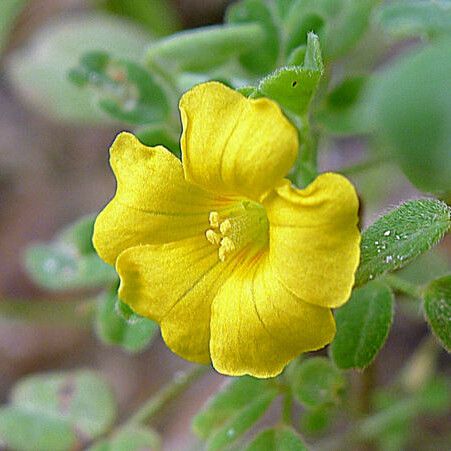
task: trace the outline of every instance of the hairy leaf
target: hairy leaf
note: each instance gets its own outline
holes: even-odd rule
[[[424,300],[424,312],[427,320],[434,334],[448,351],[451,352],[451,275],[447,275],[447,276],[437,279],[430,283],[425,293]]]
[[[79,67],[71,70],[69,76],[72,81],[80,87],[90,88],[94,94],[99,107],[116,119],[133,124],[143,125],[144,124],[159,123],[165,120],[169,114],[169,103],[165,92],[158,81],[153,75],[138,64],[124,59],[115,59],[105,52],[88,52],[81,57]]]
[[[437,244],[451,226],[451,209],[444,203],[436,200],[424,199],[407,202],[378,219],[373,225],[363,232],[361,246],[361,260],[356,276],[356,285],[361,285],[379,276],[402,267]]]
[[[110,389],[98,375],[90,371],[78,371],[65,373],[54,373],[35,375],[22,380],[15,386],[11,394],[10,404],[0,410],[0,440],[4,441],[14,449],[21,450],[34,450],[38,449],[59,450],[70,450],[99,436],[109,428],[115,419],[116,415],[116,404]]]
[[[110,292],[99,296],[96,321],[96,330],[100,339],[106,343],[119,345],[129,352],[140,352],[148,346],[158,330],[158,325],[149,319],[140,317],[132,312],[127,311],[128,318],[124,318],[124,313],[118,310],[121,308],[125,310],[126,306],[122,308],[115,292]]]
[[[312,408],[324,405],[330,405],[338,403],[346,385],[346,381],[341,371],[335,367],[329,359],[321,357],[314,357],[302,361],[296,365],[290,373],[289,379],[293,394],[298,401],[303,405],[307,407]]]
[[[377,12],[376,19],[385,32],[397,38],[405,38],[419,36],[435,36],[444,33],[451,33],[451,3],[446,0],[406,0],[383,4]]]
[[[263,414],[277,395],[277,389],[269,381],[246,376],[232,379],[220,392],[213,396],[203,409],[195,417],[193,423],[194,432],[202,438],[207,440],[207,449],[212,450],[220,449],[235,440],[255,423]]]
[[[307,451],[307,449],[298,433],[291,427],[282,426],[276,428],[268,429],[262,432],[246,447],[246,451]]]
[[[359,289],[355,289],[350,300],[342,307],[336,311],[335,315],[337,326],[336,336],[330,348],[332,358],[337,366],[344,369],[353,368],[365,368],[371,363],[383,345],[386,339],[393,320],[394,301],[392,292],[387,286],[378,281],[374,281]]]

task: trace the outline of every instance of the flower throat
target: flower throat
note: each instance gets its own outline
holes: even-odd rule
[[[206,239],[213,245],[218,246],[218,256],[220,261],[224,262],[229,255],[254,242],[259,247],[265,245],[268,241],[268,220],[264,208],[260,205],[254,202],[248,201],[242,201],[235,204],[229,209],[224,212],[211,211],[209,215],[209,221],[210,227],[205,233]]]

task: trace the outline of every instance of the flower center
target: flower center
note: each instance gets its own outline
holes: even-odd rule
[[[226,260],[227,256],[249,244],[252,243],[262,246],[268,242],[268,220],[264,208],[260,205],[254,202],[248,201],[243,201],[233,205],[233,207],[225,212],[211,211],[209,215],[209,222],[211,227],[205,233],[206,239],[213,245],[218,247],[218,253],[219,259],[223,262]]]

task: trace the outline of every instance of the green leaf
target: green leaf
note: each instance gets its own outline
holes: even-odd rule
[[[446,0],[405,0],[382,5],[377,12],[375,21],[383,28],[384,32],[389,34],[396,38],[406,38],[418,36],[424,36],[429,37],[451,32],[451,3]]]
[[[110,440],[105,440],[90,447],[88,451],[133,451],[156,450],[161,449],[161,440],[157,433],[150,429],[138,426],[128,426],[125,428],[120,430],[116,433],[113,436]]]
[[[341,371],[334,366],[329,359],[321,357],[314,357],[301,361],[290,373],[289,378],[292,391],[295,398],[305,407],[314,408],[325,405],[329,405],[338,404],[345,389],[346,381]]]
[[[412,424],[412,420],[416,417],[422,414],[433,415],[444,415],[449,409],[449,405],[451,398],[451,388],[448,378],[441,376],[435,376],[424,385],[421,389],[399,399],[399,390],[390,392],[384,391],[375,398],[375,401],[378,405],[375,413],[360,422],[356,427],[357,437],[368,440],[380,439],[387,435],[394,435],[400,442],[404,443],[408,438],[411,431]],[[401,449],[405,449],[402,445]]]
[[[0,24],[0,55],[8,40],[9,34],[13,26],[16,19],[28,2],[28,0],[3,0],[1,5]]]
[[[148,48],[146,59],[147,65],[151,68],[156,64],[166,72],[190,71],[195,72],[202,72],[211,69],[224,63],[233,57],[257,48],[263,42],[264,34],[260,25],[252,23],[250,24],[238,24],[211,26],[179,32],[156,42]]]
[[[96,321],[96,330],[99,337],[104,343],[119,345],[129,352],[140,352],[148,346],[158,329],[158,325],[149,319],[140,317],[132,312],[126,310],[126,306],[118,300],[115,292],[111,292],[103,294],[99,297]],[[117,310],[122,308],[122,314]],[[123,316],[128,316],[127,320]]]
[[[447,276],[437,279],[430,283],[427,288],[424,297],[424,312],[427,320],[433,332],[448,352],[451,352],[451,275],[447,275]]]
[[[449,75],[451,71],[451,38],[439,40],[428,46],[417,48],[397,60],[395,64],[379,75],[368,94],[368,101],[371,106],[374,129],[380,142],[387,150],[413,184],[422,191],[434,193],[444,198],[451,195],[451,126],[451,89],[449,89]]]
[[[284,426],[268,429],[262,432],[246,447],[246,451],[307,451],[307,447],[303,443],[301,438],[293,428]]]
[[[322,34],[325,22],[329,14],[330,5],[320,0],[294,0],[287,14],[285,14],[284,27],[286,35],[286,48],[288,54],[298,47],[306,44],[307,34],[312,32],[318,35],[322,38]]]
[[[278,393],[276,387],[269,381],[245,376],[233,379],[218,393],[211,398],[204,408],[194,417],[193,428],[198,436],[207,440],[207,450],[217,450],[231,443],[248,429],[262,416]]]
[[[368,27],[369,19],[372,9],[376,2],[375,0],[329,0],[298,0],[292,2],[289,13],[285,15],[284,28],[287,39],[286,47],[288,54],[294,49],[305,43],[306,34],[311,31],[319,35],[325,60],[329,61],[343,55],[354,47],[364,34]]]
[[[139,60],[144,50],[152,39],[148,35],[128,21],[101,14],[90,12],[89,14],[69,15],[59,17],[48,23],[35,34],[28,46],[13,53],[6,62],[6,68],[9,81],[27,103],[58,121],[76,122],[89,124],[110,122],[112,121],[91,102],[91,92],[81,91],[70,83],[67,77],[68,70],[76,65],[83,54],[92,50],[110,52],[114,57]]]
[[[297,1],[295,0],[275,0],[275,2],[277,10],[278,15],[283,19],[287,19],[286,18],[290,11],[292,4]]]
[[[94,94],[100,108],[114,118],[126,122],[139,125],[153,123],[159,123],[167,119],[170,112],[168,100],[165,92],[156,79],[146,70],[139,65],[130,61],[122,59],[115,59],[105,52],[89,52],[81,57],[79,67],[70,70],[69,77],[74,83],[81,87],[90,88]]]
[[[365,76],[354,76],[344,80],[333,89],[326,97],[324,103],[320,109],[315,115],[315,120],[324,128],[327,133],[334,135],[352,135],[368,133],[373,129],[369,105],[365,100],[365,88],[370,82],[369,78]]]
[[[117,276],[113,268],[105,263],[97,256],[92,243],[92,238],[95,219],[95,215],[87,215],[74,222],[62,230],[53,241],[48,244],[38,244],[28,248],[25,254],[25,268],[34,282],[50,290],[63,290],[83,288],[94,288],[112,284],[117,280]]]
[[[312,435],[318,435],[323,433],[328,428],[330,424],[335,411],[332,406],[328,405],[321,405],[321,406],[304,411],[301,416],[300,427],[303,432]]]
[[[416,395],[416,399],[421,410],[425,413],[436,415],[444,415],[448,413],[451,400],[451,385],[448,377],[441,375],[435,375],[420,389]]]
[[[276,65],[279,52],[279,32],[274,22],[274,15],[270,4],[264,0],[243,0],[230,6],[227,11],[226,16],[226,22],[233,24],[259,24],[264,32],[262,41],[258,43],[258,47],[254,50],[243,54],[240,58],[241,64],[248,70],[256,74],[262,74],[273,70]]]
[[[18,451],[34,451],[38,450],[47,451],[68,451],[76,448],[78,440],[75,432],[70,425],[62,419],[30,412],[20,408],[12,407],[2,407],[0,410],[0,442],[9,448]]]
[[[108,11],[130,18],[140,23],[148,29],[152,34],[160,36],[164,35],[168,35],[177,31],[180,27],[180,21],[175,10],[167,0],[102,0],[101,3]]]
[[[451,209],[444,203],[436,200],[424,199],[420,200],[408,201],[380,218],[362,234],[360,265],[356,275],[356,285],[361,285],[374,278],[402,267],[437,244],[451,226]]]
[[[73,247],[61,242],[57,242],[48,245],[44,244],[32,246],[27,249],[25,256],[25,266],[28,273],[35,283],[49,290],[58,290],[83,289],[94,288],[112,284],[117,280],[117,276],[113,268],[105,263],[94,253],[82,255]]]
[[[338,12],[329,17],[327,24],[327,30],[324,37],[324,56],[326,60],[335,59],[344,55],[353,49],[364,35],[369,27],[369,22],[373,8],[378,4],[378,0],[339,0],[340,7]]]
[[[336,311],[335,316],[337,327],[337,332],[330,348],[332,358],[337,366],[344,369],[353,368],[365,368],[372,362],[383,345],[386,339],[393,320],[394,302],[392,291],[385,285],[378,281],[374,281],[361,288],[355,289],[350,300],[342,307]]]
[[[318,37],[312,33],[309,33],[308,41],[304,58],[304,62],[302,66],[281,67],[261,80],[258,86],[259,92],[265,96],[275,100],[288,110],[298,115],[302,115],[306,113],[316,91],[323,69],[319,44]]]
[[[110,390],[102,379],[91,371],[78,371],[65,373],[53,373],[31,376],[19,382],[12,391],[10,405],[0,410],[0,439],[11,445],[14,449],[23,450],[69,450],[88,442],[106,432],[113,423],[116,417],[116,403]]]
[[[92,242],[92,239],[96,215],[87,215],[82,217],[62,230],[57,237],[58,240],[74,247],[82,255],[84,255],[95,252]]]

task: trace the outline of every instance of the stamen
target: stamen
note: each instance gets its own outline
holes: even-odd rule
[[[209,215],[209,222],[212,228],[217,228],[219,227],[219,213],[216,211],[211,211]]]
[[[223,237],[220,242],[219,255],[219,259],[223,262],[224,262],[227,255],[231,253],[235,250],[235,245],[233,241],[228,237]]]
[[[268,222],[264,208],[260,205],[254,202],[248,201],[237,202],[231,209],[227,209],[227,217],[222,216],[216,211],[209,212],[209,223],[211,228],[207,229],[205,233],[206,239],[213,245],[218,247],[218,256],[220,261],[224,262],[229,255],[253,242],[259,247],[267,244],[268,238]]]
[[[210,243],[215,245],[219,245],[221,240],[221,236],[218,233],[211,229],[208,229],[205,234],[207,239]]]
[[[232,228],[231,220],[227,219],[221,223],[219,229],[221,234],[223,235],[227,235],[231,232]]]

